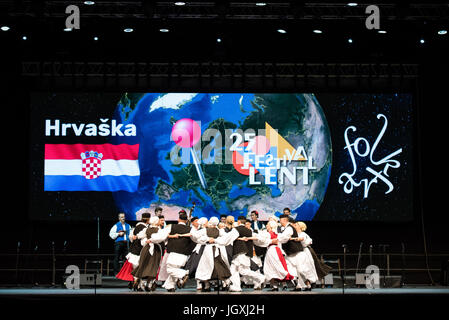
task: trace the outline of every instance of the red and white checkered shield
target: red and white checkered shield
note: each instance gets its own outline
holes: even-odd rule
[[[98,178],[101,174],[101,160],[103,156],[102,154],[94,151],[87,151],[82,153],[81,152],[82,164],[82,170],[83,176],[87,179],[93,179]]]

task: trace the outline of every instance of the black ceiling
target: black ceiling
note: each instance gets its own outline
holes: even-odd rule
[[[380,28],[388,31],[386,35],[365,28],[365,4],[351,7],[346,4],[310,3],[299,5],[295,2],[269,2],[263,7],[256,6],[255,2],[188,2],[183,6],[177,6],[172,2],[130,1],[95,1],[95,5],[86,5],[81,1],[0,1],[0,25],[9,25],[10,31],[0,33],[0,41],[24,60],[47,59],[106,61],[264,61],[314,62],[319,61],[362,61],[415,62],[430,55],[437,59],[444,59],[447,55],[448,35],[437,35],[438,30],[448,28],[449,8],[447,4],[413,4],[404,7],[386,3],[379,5],[381,17]],[[80,29],[64,33],[66,16],[65,9],[69,4],[77,4],[81,12]],[[129,33],[122,32],[126,28],[133,28],[135,32]],[[170,32],[160,33],[159,28],[168,28]],[[313,29],[322,29],[322,34],[314,34]],[[276,31],[281,28],[288,32],[282,35]],[[426,40],[424,44],[418,43],[422,38]]]
[[[319,86],[325,88],[343,85],[371,87],[373,83],[364,81],[378,76],[384,80],[382,88],[402,86],[409,78],[416,78],[425,65],[434,65],[429,70],[445,70],[448,66],[449,47],[448,35],[439,35],[438,31],[449,27],[449,4],[426,3],[403,5],[380,2],[380,28],[388,32],[383,34],[367,29],[365,25],[367,3],[351,7],[347,3],[285,2],[267,2],[265,6],[257,6],[255,1],[232,1],[186,2],[184,6],[177,6],[172,2],[136,1],[95,1],[95,5],[87,5],[82,1],[0,1],[0,26],[9,26],[9,31],[0,31],[0,45],[7,58],[2,61],[3,72],[31,79],[33,88],[40,85],[70,87],[87,79],[82,87],[132,86],[142,88],[149,86],[191,88],[199,86],[217,86],[231,90],[234,86],[268,88],[278,85],[288,89],[296,86],[317,87],[313,79],[320,79]],[[80,10],[80,29],[65,32],[66,6],[76,4]],[[132,33],[124,33],[124,28],[134,28]],[[160,28],[168,28],[169,32],[160,32]],[[313,33],[314,29],[321,29],[321,34]],[[283,34],[277,32],[280,28],[287,31]]]

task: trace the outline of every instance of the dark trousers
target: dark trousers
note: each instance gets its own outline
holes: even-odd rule
[[[120,265],[119,263],[120,259],[124,260],[128,252],[128,245],[127,241],[119,241],[114,243],[114,274],[117,274],[120,270]]]

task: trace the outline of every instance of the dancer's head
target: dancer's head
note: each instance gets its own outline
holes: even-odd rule
[[[198,221],[199,220],[198,217],[192,217],[191,220],[191,225],[195,227],[196,228],[200,227],[199,226]]]
[[[146,224],[150,223],[149,222],[150,217],[151,219],[151,214],[147,212],[146,212],[144,213],[143,213],[141,217],[141,221]]]
[[[240,225],[244,225],[246,222],[246,217],[244,216],[238,216],[237,220],[237,224]]]
[[[221,214],[220,217],[220,222],[222,223],[226,223],[226,218],[228,217],[224,214]]]
[[[289,222],[289,215],[286,214],[282,214],[280,217],[280,222],[283,227],[285,227]]]
[[[259,216],[259,215],[258,211],[254,210],[250,212],[252,213],[250,214],[252,222],[253,221],[257,221]]]
[[[299,221],[297,222],[296,223],[296,224],[298,227],[300,231],[305,231],[307,228],[306,224],[303,222]]]
[[[277,227],[278,225],[276,221],[271,220],[267,223],[266,227],[268,232],[272,231],[276,233],[277,233]]]
[[[229,215],[229,216],[226,217],[226,226],[230,229],[232,228],[235,221],[234,216]]]
[[[162,215],[162,211],[163,211],[162,207],[159,207],[159,206],[155,208],[155,215],[158,216]]]
[[[164,227],[165,221],[165,217],[162,215],[160,215],[159,218],[159,225],[161,228]]]
[[[219,219],[216,217],[212,217],[209,219],[208,226],[211,227],[217,227],[218,223],[219,223]]]
[[[159,225],[159,218],[160,217],[154,216],[150,218],[149,221],[150,226],[154,227],[158,227]]]
[[[187,215],[186,211],[184,210],[180,210],[179,213],[178,222],[181,222],[186,223],[188,218]]]
[[[200,228],[205,227],[207,226],[208,222],[207,218],[205,217],[200,218],[198,220],[198,224]]]

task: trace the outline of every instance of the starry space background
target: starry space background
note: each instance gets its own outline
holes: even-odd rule
[[[413,187],[414,183],[413,166],[413,140],[414,133],[413,94],[364,94],[360,93],[352,94],[333,94],[315,94],[323,109],[330,127],[333,152],[332,171],[327,193],[317,215],[317,221],[413,221]],[[369,190],[368,198],[364,198],[364,185],[354,187],[352,193],[346,194],[343,190],[344,184],[339,184],[338,180],[341,173],[353,173],[353,165],[348,152],[345,148],[344,132],[347,127],[352,126],[356,127],[356,132],[348,131],[349,142],[353,143],[355,139],[362,137],[368,140],[371,149],[384,124],[384,119],[376,119],[379,113],[384,114],[388,120],[388,125],[385,132],[373,154],[373,159],[378,161],[402,147],[402,152],[391,159],[400,161],[400,168],[388,168],[389,180],[395,188],[389,193],[385,194],[389,187],[381,180],[372,184]],[[374,176],[365,170],[367,165],[376,171],[382,170],[384,165],[375,166],[371,163],[369,154],[365,157],[361,157],[354,153],[357,169],[353,179],[358,182],[367,177],[369,182]],[[362,154],[365,150],[365,144],[361,143],[358,148]]]
[[[100,144],[109,143],[109,137],[82,135],[78,137],[72,131],[66,136],[45,136],[45,119],[51,119],[53,124],[54,119],[59,119],[61,123],[92,123],[99,124],[101,119],[113,119],[113,114],[121,94],[111,93],[52,93],[36,92],[31,95],[30,162],[31,175],[30,209],[30,218],[36,220],[94,220],[98,218],[103,219],[115,219],[119,212],[116,206],[111,192],[86,192],[44,191],[44,170],[45,144]]]

